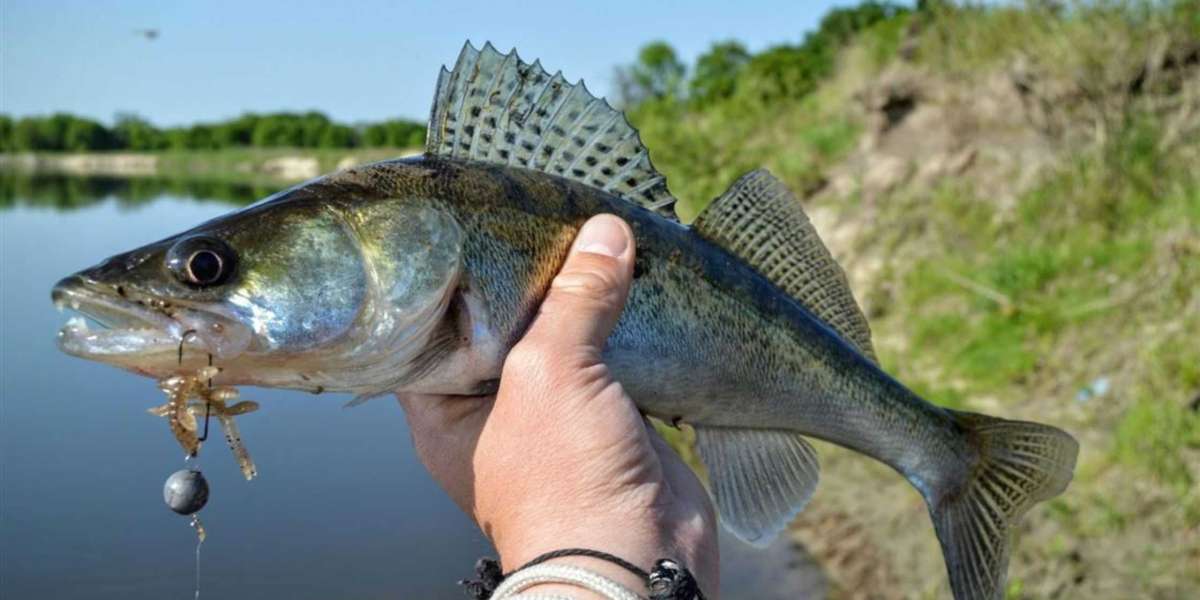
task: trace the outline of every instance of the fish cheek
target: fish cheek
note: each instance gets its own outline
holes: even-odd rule
[[[226,301],[231,309],[255,334],[258,351],[300,352],[321,347],[344,336],[353,326],[367,294],[368,285],[359,251],[349,232],[335,215],[327,213],[284,222],[265,235],[245,239],[241,245],[239,280]]]
[[[429,304],[444,304],[446,294],[458,274],[462,251],[463,233],[457,221],[445,210],[428,201],[411,199],[403,211],[397,211],[385,205],[378,205],[361,211],[362,221],[358,229],[363,249],[380,290],[381,309],[392,311],[399,320],[409,320],[426,311]]]

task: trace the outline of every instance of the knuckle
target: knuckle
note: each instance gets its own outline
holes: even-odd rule
[[[532,340],[524,340],[513,347],[506,358],[502,371],[502,380],[513,377],[526,378],[542,374],[548,370],[554,359],[553,352]]]
[[[622,287],[622,281],[614,264],[601,265],[593,264],[587,265],[570,266],[556,277],[552,285],[552,291],[569,294],[578,297],[600,300],[611,300]],[[614,259],[606,257],[595,257],[604,261],[615,262]],[[588,256],[589,261],[596,260]]]

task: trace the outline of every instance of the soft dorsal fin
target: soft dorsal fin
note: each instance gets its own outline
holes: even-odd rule
[[[854,299],[845,274],[822,242],[799,202],[786,186],[763,168],[744,175],[700,214],[693,225],[700,235],[738,256],[811,311],[867,357],[876,362],[867,321]]]
[[[582,82],[569,84],[560,73],[550,76],[538,62],[524,63],[514,51],[502,55],[489,43],[478,51],[468,42],[463,48],[453,70],[442,69],[429,122],[426,150],[431,155],[468,159],[535,170],[571,179],[625,198],[670,219],[678,221],[665,178],[655,170],[636,130],[628,123],[623,114],[589,92]]]

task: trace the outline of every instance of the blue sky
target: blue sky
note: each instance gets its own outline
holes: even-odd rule
[[[562,0],[468,2],[294,1],[290,2],[158,0],[0,0],[0,112],[21,115],[68,111],[109,122],[118,111],[131,111],[164,126],[225,118],[245,112],[318,109],[343,122],[394,117],[425,119],[439,66],[453,61],[466,38],[480,44],[488,39],[503,50],[516,46],[527,61],[538,57],[549,70],[562,69],[569,79],[583,78],[597,94],[611,92],[613,66],[631,61],[642,44],[655,38],[669,41],[689,62],[715,41],[733,38],[756,50],[778,43],[798,41],[836,1],[636,1],[573,2]],[[135,32],[143,28],[157,28],[161,35],[152,42]]]

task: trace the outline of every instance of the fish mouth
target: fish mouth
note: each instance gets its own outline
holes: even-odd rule
[[[230,339],[244,336],[229,336],[244,327],[218,314],[182,305],[171,301],[126,291],[123,287],[114,287],[95,283],[77,275],[61,280],[51,291],[52,302],[61,310],[70,310],[76,312],[58,332],[58,346],[64,352],[73,356],[115,364],[147,374],[156,374],[169,367],[177,368],[183,364],[183,349],[186,342],[190,355],[217,354],[225,356],[245,349],[245,344],[231,344]]]

